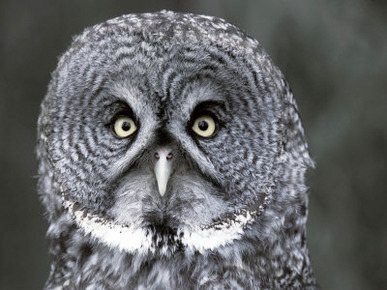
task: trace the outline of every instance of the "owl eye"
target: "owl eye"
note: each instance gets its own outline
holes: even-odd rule
[[[204,115],[195,119],[192,129],[197,135],[207,138],[213,136],[215,132],[216,128],[216,124],[214,118],[208,115]]]
[[[129,137],[131,135],[137,131],[137,127],[133,120],[129,117],[125,116],[120,116],[114,121],[113,128],[114,132],[118,137],[123,138]]]

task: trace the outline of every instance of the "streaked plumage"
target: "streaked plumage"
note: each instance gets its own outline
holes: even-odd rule
[[[306,169],[312,165],[295,101],[287,83],[280,71],[258,42],[223,20],[213,17],[162,11],[157,13],[125,15],[87,29],[77,37],[59,61],[43,103],[38,125],[39,189],[42,201],[47,211],[52,265],[46,288],[51,289],[55,287],[90,289],[153,288],[286,288],[291,287],[314,288],[316,284],[308,255],[305,232],[308,201],[304,177]]]

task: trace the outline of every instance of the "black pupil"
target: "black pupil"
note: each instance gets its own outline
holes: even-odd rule
[[[131,127],[130,122],[126,121],[124,121],[121,126],[122,130],[127,131],[129,131]]]
[[[198,125],[198,126],[201,131],[205,131],[207,130],[209,126],[207,121],[201,120]]]

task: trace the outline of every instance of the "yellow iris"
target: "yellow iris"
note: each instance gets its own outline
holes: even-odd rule
[[[114,131],[117,136],[121,138],[125,138],[130,136],[131,135],[135,132],[136,132],[137,128],[136,124],[134,122],[131,118],[124,116],[117,118],[114,124]]]
[[[202,137],[210,137],[214,134],[216,129],[216,125],[214,120],[211,116],[207,115],[203,115],[203,116],[198,117],[195,121],[192,128],[194,132],[198,135]]]

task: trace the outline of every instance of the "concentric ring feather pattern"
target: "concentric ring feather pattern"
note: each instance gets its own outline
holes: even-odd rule
[[[280,289],[287,288],[316,288],[306,241],[306,228],[308,201],[305,172],[313,166],[294,97],[282,73],[258,42],[234,26],[216,17],[163,11],[155,13],[125,15],[88,28],[76,38],[60,59],[42,104],[38,125],[39,193],[47,213],[52,264],[46,288],[81,289],[89,287],[95,289],[157,288],[164,289],[201,288]]]

